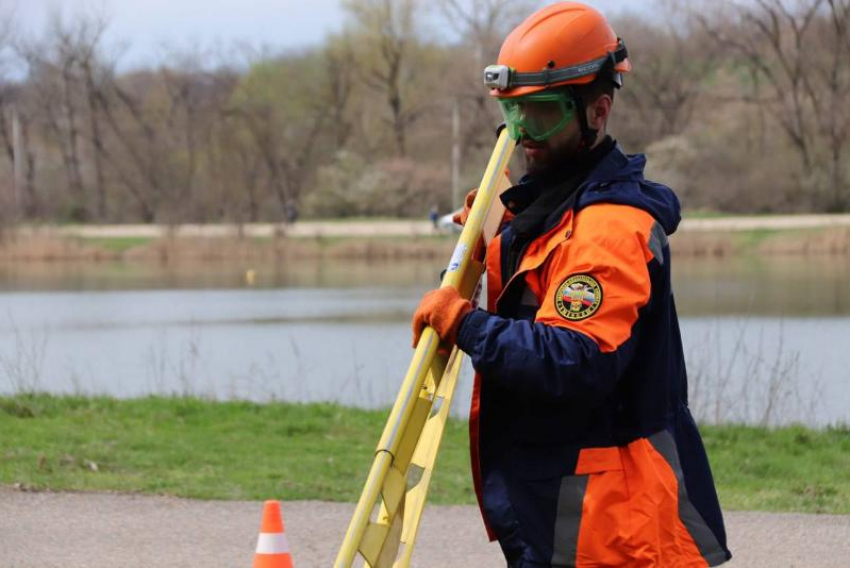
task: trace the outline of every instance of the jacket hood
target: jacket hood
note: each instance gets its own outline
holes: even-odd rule
[[[669,236],[675,232],[681,219],[679,200],[672,189],[664,185],[646,180],[644,174],[646,159],[645,154],[626,155],[618,143],[615,148],[605,156],[589,175],[580,190],[575,207],[576,211],[597,203],[610,203],[628,205],[647,211],[659,222]]]

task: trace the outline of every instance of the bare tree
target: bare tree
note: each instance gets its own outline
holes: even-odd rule
[[[808,53],[807,64],[812,73],[806,76],[806,91],[813,104],[820,131],[825,135],[828,143],[828,163],[830,196],[828,196],[828,208],[835,211],[846,211],[850,206],[850,191],[847,180],[847,172],[842,162],[850,131],[850,60],[850,0],[827,0],[826,14],[814,22],[813,35],[821,44],[817,54]]]
[[[626,78],[626,86],[618,94],[622,99],[623,109],[617,113],[617,120],[628,121],[630,116],[638,123],[628,130],[640,138],[632,141],[643,148],[650,142],[667,136],[681,134],[690,122],[700,96],[706,88],[707,79],[713,76],[719,66],[720,48],[702,29],[693,27],[673,13],[677,5],[668,3],[668,19],[663,23],[653,23],[631,16],[615,20],[614,27],[627,43],[633,68]]]
[[[474,55],[474,72],[480,84],[484,66],[496,61],[501,44],[510,30],[530,14],[540,4],[539,0],[439,0],[435,3],[443,16],[446,23],[453,29],[464,44],[472,46]]]
[[[58,144],[65,170],[69,201],[68,214],[71,219],[81,221],[89,219],[91,212],[86,193],[87,183],[83,174],[85,158],[83,144],[87,139],[91,144],[95,174],[94,179],[99,213],[104,213],[106,194],[103,172],[103,140],[95,101],[99,69],[98,53],[107,24],[104,18],[82,15],[70,22],[65,21],[59,13],[53,13],[47,33],[41,42],[21,42],[19,51],[28,63],[31,91],[39,110],[39,116],[48,136]]]
[[[13,183],[18,209],[17,214],[26,219],[37,218],[41,212],[40,202],[36,189],[36,157],[32,143],[31,130],[33,122],[33,110],[24,97],[26,91],[19,85],[1,84],[0,89],[0,137],[13,172]]]
[[[266,170],[268,186],[278,202],[283,222],[292,221],[298,214],[298,205],[314,169],[315,161],[321,150],[321,138],[325,132],[328,118],[326,100],[320,95],[323,67],[317,63],[322,59],[319,53],[305,53],[300,56],[261,62],[253,66],[234,94],[228,114],[238,117]]]
[[[407,155],[407,131],[410,124],[418,117],[420,111],[409,98],[409,82],[415,79],[417,70],[411,59],[417,43],[417,31],[414,26],[419,0],[347,0],[342,4],[351,16],[358,35],[363,78],[371,87],[382,94],[390,112],[390,120],[397,153],[401,156]]]
[[[27,99],[27,86],[12,78],[12,68],[21,63],[16,52],[17,37],[15,33],[16,26],[13,12],[6,10],[4,5],[0,3],[0,141],[8,159],[12,175],[10,176],[15,208],[11,215],[17,218],[35,218],[41,213],[35,184],[36,160],[30,133],[35,112]]]
[[[334,133],[334,141],[337,150],[344,147],[352,134],[354,127],[350,114],[350,105],[355,86],[358,70],[351,38],[346,34],[329,38],[323,52],[327,73],[325,74],[327,103],[327,109],[331,115],[331,123]]]
[[[90,142],[91,140],[94,171],[94,182],[96,198],[96,211],[98,219],[105,220],[107,216],[107,194],[104,168],[104,163],[107,153],[104,133],[102,125],[102,114],[99,103],[104,98],[105,83],[110,75],[98,56],[97,50],[105,25],[103,25],[85,42],[80,43],[79,47],[80,57],[80,69],[83,79],[86,107],[88,113]]]
[[[798,154],[803,174],[803,182],[809,185],[816,200],[820,195],[827,194],[825,200],[820,200],[828,210],[843,211],[849,206],[846,177],[841,160],[846,146],[850,117],[846,109],[850,95],[850,50],[848,46],[848,23],[850,16],[850,0],[756,0],[751,3],[735,4],[733,12],[735,19],[710,18],[703,13],[696,16],[703,28],[718,44],[732,49],[752,71],[752,76],[761,79],[770,90],[768,97],[744,89],[742,98],[768,110]],[[824,170],[828,172],[826,184],[820,181]]]
[[[244,129],[241,116],[224,114],[218,122],[213,143],[207,147],[208,161],[215,184],[219,189],[221,201],[226,210],[222,212],[221,218],[229,218],[239,223],[261,221],[261,208],[265,199],[262,183],[263,162],[249,136],[239,135]]]
[[[136,73],[109,82],[110,91],[98,100],[110,132],[116,141],[116,147],[110,151],[110,160],[122,185],[128,192],[134,201],[141,219],[146,222],[153,222],[166,190],[161,175],[162,164],[160,144],[156,129],[145,110],[142,95],[155,80],[152,73]]]
[[[211,81],[212,77],[203,70],[201,61],[205,55],[196,51],[177,54],[172,54],[168,59],[174,63],[170,66],[161,68],[159,74],[167,96],[167,107],[164,114],[167,143],[172,150],[172,156],[178,155],[182,157],[181,163],[175,160],[172,181],[177,187],[171,187],[171,206],[176,207],[191,207],[195,200],[195,187],[198,174],[200,150],[204,138],[208,137],[210,123],[203,120],[209,115],[207,107],[214,94],[214,87]]]
[[[488,65],[496,63],[502,42],[510,31],[539,6],[540,0],[441,0],[435,4],[447,25],[455,32],[458,42],[453,48],[453,64],[449,68],[451,91],[456,99],[452,104],[458,106],[458,111],[463,118],[460,136],[463,155],[474,149],[490,148],[492,142],[492,127],[500,120],[498,111],[483,82],[483,70]]]

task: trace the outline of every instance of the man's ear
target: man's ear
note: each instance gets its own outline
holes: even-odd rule
[[[607,94],[601,94],[594,102],[588,106],[587,111],[588,126],[592,129],[600,131],[604,130],[612,109],[613,99]]]

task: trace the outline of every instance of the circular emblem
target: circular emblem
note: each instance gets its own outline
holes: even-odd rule
[[[601,305],[603,295],[601,286],[596,279],[586,274],[579,274],[568,277],[559,287],[555,296],[555,306],[558,313],[567,320],[576,321],[585,319],[593,315]]]

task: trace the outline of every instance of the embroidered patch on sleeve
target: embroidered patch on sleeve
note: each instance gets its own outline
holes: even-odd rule
[[[569,276],[559,287],[555,296],[555,306],[558,313],[564,318],[571,321],[579,321],[588,318],[597,312],[602,302],[603,294],[602,287],[596,279],[586,273]]]

